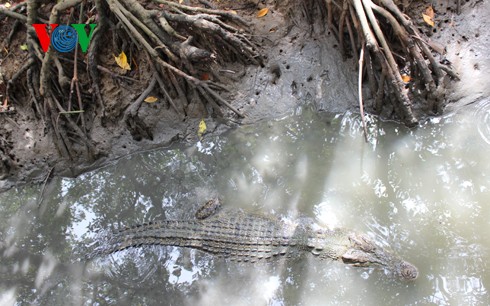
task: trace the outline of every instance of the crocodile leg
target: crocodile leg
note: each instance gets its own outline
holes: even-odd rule
[[[217,214],[221,208],[221,203],[220,198],[216,197],[208,201],[197,210],[195,214],[196,219],[201,220],[206,219]]]

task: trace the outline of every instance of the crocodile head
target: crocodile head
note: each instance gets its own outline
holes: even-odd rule
[[[356,233],[352,233],[348,235],[350,245],[346,252],[342,254],[340,258],[344,263],[359,266],[364,266],[379,265],[387,269],[391,273],[405,280],[415,280],[418,276],[418,270],[414,265],[402,259],[396,255],[376,245],[370,238],[363,234]]]
[[[328,232],[318,232],[314,238],[309,240],[309,246],[313,254],[323,258],[331,258],[339,260],[346,264],[362,267],[372,266],[376,265],[386,269],[390,273],[405,280],[415,280],[418,276],[418,271],[416,267],[410,263],[405,261],[396,255],[375,244],[369,237],[363,234],[351,232],[346,232],[342,230],[335,230]]]

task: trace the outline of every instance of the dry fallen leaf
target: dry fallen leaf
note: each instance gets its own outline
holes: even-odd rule
[[[159,98],[157,98],[153,96],[149,96],[143,101],[149,103],[153,103],[159,100],[157,99]]]
[[[406,74],[402,74],[401,76],[404,83],[407,83],[411,81],[411,77],[410,76]]]
[[[433,9],[432,6],[430,6],[425,10],[425,14],[428,16],[432,19],[435,17],[435,14]]]
[[[433,25],[435,25],[433,20],[428,15],[424,14],[422,14],[424,21],[429,25],[433,27],[435,26]]]
[[[422,16],[425,22],[429,25],[433,27],[435,26],[434,20],[435,14],[433,9],[432,6],[429,6],[425,11],[425,13],[422,13]]]
[[[120,56],[115,56],[115,60],[118,65],[122,68],[126,70],[131,70],[130,66],[128,62],[126,54],[123,52],[122,52],[118,55]]]
[[[269,10],[268,8],[264,8],[258,11],[260,12],[257,13],[257,17],[259,18],[263,17],[268,14]]]

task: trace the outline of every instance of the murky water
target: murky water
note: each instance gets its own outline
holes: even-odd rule
[[[408,130],[401,125],[370,120],[369,143],[364,142],[359,116],[354,114],[318,114],[305,109],[290,117],[242,127],[221,136],[207,135],[202,142],[192,147],[176,147],[127,157],[111,166],[83,175],[76,179],[57,179],[47,185],[41,204],[40,186],[29,186],[0,194],[0,305],[25,304],[64,305],[68,304],[171,305],[489,305],[490,215],[490,165],[488,158],[490,147],[490,103],[483,100],[462,112],[431,120],[416,130]],[[382,270],[347,267],[340,263],[313,258],[256,265],[228,262],[194,250],[172,247],[150,247],[128,250],[87,263],[84,256],[91,251],[98,232],[103,229],[159,219],[191,218],[200,204],[216,195],[221,195],[226,206],[290,217],[301,215],[312,217],[325,226],[342,226],[365,232],[419,267],[420,275],[416,281],[408,283],[388,278]]]

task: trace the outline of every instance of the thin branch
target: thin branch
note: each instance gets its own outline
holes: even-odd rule
[[[123,121],[126,121],[129,116],[134,117],[136,116],[139,109],[146,98],[151,92],[154,88],[156,84],[157,80],[154,73],[148,86],[143,92],[131,105],[125,112],[123,117]]]
[[[244,26],[249,27],[249,23],[247,22],[239,16],[229,11],[209,9],[204,8],[200,7],[193,7],[185,5],[182,5],[174,2],[162,0],[152,0],[155,2],[167,5],[181,10],[195,13],[196,12],[206,13],[210,14],[219,15],[221,16],[237,22],[243,25]]]
[[[21,22],[26,23],[27,21],[27,17],[21,14],[5,8],[4,7],[0,7],[0,15],[2,14],[12,18],[14,18],[21,21]]]
[[[363,43],[359,59],[359,73],[358,84],[359,104],[361,117],[364,133],[365,141],[368,142],[368,135],[365,117],[364,112],[363,100],[362,93],[362,80],[363,62],[365,47]]]

